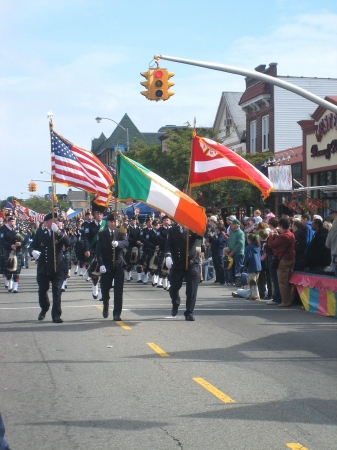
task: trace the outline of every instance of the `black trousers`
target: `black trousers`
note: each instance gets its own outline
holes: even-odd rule
[[[111,272],[107,272],[101,275],[101,283],[102,299],[104,307],[108,308],[109,304],[110,294],[110,288],[111,290],[113,279],[114,281],[114,303],[113,316],[120,316],[122,311],[123,299],[124,273],[124,268],[118,268],[120,269],[115,269]]]
[[[169,292],[172,302],[172,306],[177,308],[180,304],[180,300],[179,291],[182,286],[183,281],[185,276],[186,284],[186,308],[185,315],[192,314],[194,310],[195,306],[197,293],[199,282],[200,277],[199,276],[198,265],[196,262],[187,269],[181,269],[172,267],[170,271],[170,284]]]
[[[48,293],[49,288],[51,282],[52,286],[52,291],[53,303],[51,315],[53,319],[61,316],[62,312],[61,305],[61,290],[63,282],[65,277],[65,272],[58,272],[53,275],[37,274],[37,282],[39,286],[38,294],[39,296],[39,304],[41,308],[42,312],[46,313],[50,307],[50,303]]]

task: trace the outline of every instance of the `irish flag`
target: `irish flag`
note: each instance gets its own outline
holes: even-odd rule
[[[204,234],[207,220],[204,209],[200,206],[191,198],[179,190],[162,178],[135,161],[119,153],[117,156],[117,192],[116,196],[122,201],[131,198],[137,201],[143,202],[171,217],[173,220],[199,234]]]
[[[190,185],[195,186],[218,181],[225,179],[242,180],[250,183],[257,187],[261,192],[264,199],[269,196],[270,192],[275,188],[270,180],[251,164],[232,150],[210,139],[194,136],[193,141],[190,176]]]

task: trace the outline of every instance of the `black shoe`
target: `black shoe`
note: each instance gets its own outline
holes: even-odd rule
[[[65,289],[61,289],[61,292],[65,292]]]
[[[45,319],[45,314],[47,313],[41,312],[40,313],[38,317],[38,320],[41,321]]]
[[[134,277],[130,276],[130,280],[129,281],[133,280],[133,278]]]
[[[26,269],[30,268],[28,267],[30,266],[26,266]]]
[[[96,295],[91,295],[94,297],[92,298],[96,300],[97,298],[98,300],[98,295],[94,296]]]
[[[137,283],[143,283],[143,281],[141,280],[137,280]]]
[[[185,320],[188,321],[195,321],[195,319],[193,315],[192,314],[189,314],[185,315]]]
[[[163,285],[157,285],[157,288],[163,288]]]
[[[178,307],[173,307],[171,311],[172,317],[176,317],[178,313]]]
[[[121,321],[121,317],[116,315],[116,316],[113,317],[113,320],[116,321]]]
[[[109,312],[109,307],[107,307],[105,308],[104,306],[103,311],[103,318],[108,318]]]
[[[63,319],[60,317],[55,317],[54,319],[53,317],[53,322],[56,323],[63,323]]]

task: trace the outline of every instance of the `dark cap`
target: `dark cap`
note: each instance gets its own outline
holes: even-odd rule
[[[153,220],[152,223],[153,227],[154,226],[159,224],[159,221],[157,220]]]
[[[49,220],[53,218],[53,215],[50,211],[49,213],[45,215],[44,220],[44,222]],[[58,216],[56,212],[54,212],[54,218],[57,218]]]
[[[116,219],[117,214],[115,213],[109,213],[106,218],[106,221],[115,221]]]
[[[130,220],[137,220],[137,217],[136,216],[132,216]]]
[[[5,216],[7,219],[11,217],[13,217],[11,213],[10,214],[9,212],[5,214]]]
[[[170,217],[166,215],[165,215],[161,217],[161,220],[168,219],[170,219]]]

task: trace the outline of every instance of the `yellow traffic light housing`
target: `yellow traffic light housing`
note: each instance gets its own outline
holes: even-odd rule
[[[174,73],[170,72],[169,73],[167,69],[163,69],[158,67],[155,69],[150,69],[146,72],[142,72],[141,75],[145,77],[148,81],[144,82],[139,83],[148,89],[140,93],[150,100],[155,101],[164,100],[168,100],[175,93],[168,89],[176,83],[174,83],[169,81],[170,78],[174,76]]]
[[[37,187],[36,183],[31,182],[31,183],[28,184],[28,191],[31,192],[35,192],[37,188]]]
[[[147,91],[142,91],[141,94],[145,96],[148,100],[151,100],[150,95],[151,87],[153,83],[153,71],[154,70],[150,69],[146,72],[141,72],[140,74],[148,80],[146,81],[139,83],[147,89]]]

